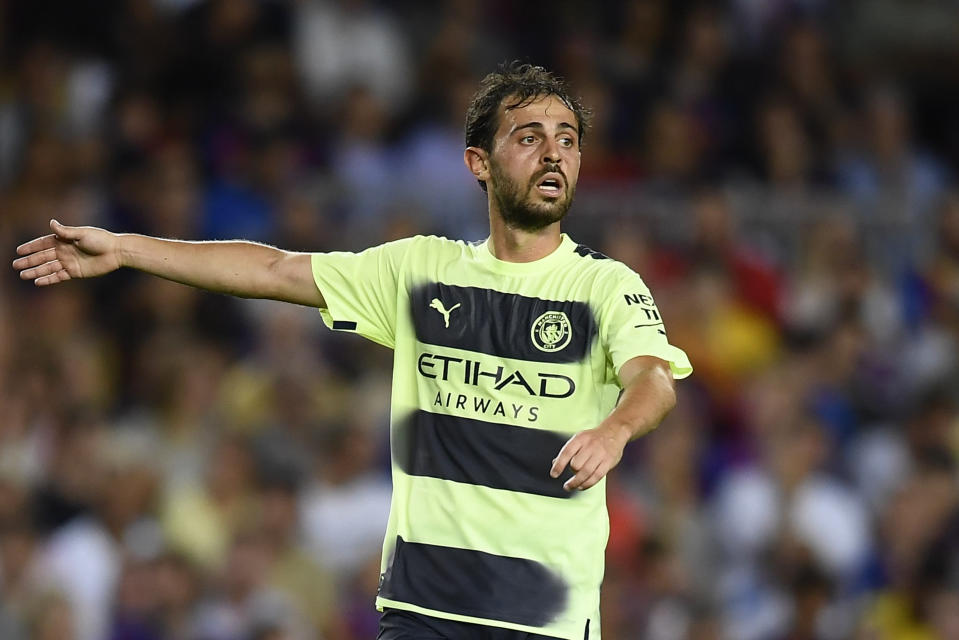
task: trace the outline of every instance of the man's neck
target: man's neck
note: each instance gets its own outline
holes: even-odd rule
[[[558,248],[562,241],[559,221],[537,231],[522,230],[507,226],[500,216],[491,213],[490,220],[490,234],[489,249],[494,256],[501,261],[523,263],[536,261],[549,255]]]

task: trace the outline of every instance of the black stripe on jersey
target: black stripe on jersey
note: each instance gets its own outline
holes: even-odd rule
[[[494,488],[558,498],[571,498],[579,493],[563,490],[563,483],[574,475],[569,466],[559,478],[550,478],[549,471],[553,460],[567,440],[568,436],[550,431],[494,423],[418,410],[394,426],[392,450],[395,462],[405,473]]]
[[[577,254],[583,257],[590,257],[594,259],[600,260],[605,259],[609,259],[609,257],[582,244],[579,244],[574,250]]]
[[[597,333],[596,319],[587,303],[578,301],[553,301],[473,287],[464,287],[432,282],[415,287],[410,294],[411,311],[417,339],[426,344],[464,349],[485,354],[528,361],[552,363],[572,363],[582,361],[588,354]],[[560,348],[546,351],[536,346],[533,335],[534,325],[550,312],[562,312],[568,320],[569,342]]]
[[[565,609],[568,597],[568,587],[563,579],[541,563],[526,559],[498,555],[472,550],[404,541],[398,537],[390,566],[386,570],[379,592],[381,597],[443,612],[540,627],[550,623]]]
[[[333,330],[344,330],[351,331],[356,330],[358,324],[354,321],[341,321],[337,320],[333,322]]]

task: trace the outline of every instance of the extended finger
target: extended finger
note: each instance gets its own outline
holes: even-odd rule
[[[57,272],[63,269],[63,266],[59,260],[52,260],[39,266],[23,270],[20,274],[21,279],[30,280],[49,275]]]
[[[49,248],[56,247],[57,235],[51,234],[40,237],[26,243],[19,245],[16,250],[17,254],[22,256]]]
[[[600,461],[595,458],[591,457],[585,460],[580,470],[564,484],[564,489],[568,491],[579,489],[583,483],[593,475],[599,465]]]
[[[569,439],[554,459],[550,472],[551,477],[556,478],[560,476],[573,456],[578,452],[580,445],[576,435]]]
[[[592,451],[587,447],[581,446],[576,454],[571,459],[569,463],[570,467],[576,472],[580,471],[592,456]]]
[[[64,225],[55,219],[51,219],[50,224],[51,228],[59,238],[70,241],[80,239],[82,232],[81,228]]]
[[[56,248],[50,248],[16,259],[13,263],[14,269],[23,269],[40,265],[47,263],[56,259]]]
[[[65,270],[62,269],[51,274],[38,278],[34,282],[36,286],[46,286],[56,284],[60,282],[66,281],[71,279],[69,273]]]
[[[579,487],[579,490],[585,490],[594,486],[609,472],[609,468],[600,463],[589,477],[585,479]]]

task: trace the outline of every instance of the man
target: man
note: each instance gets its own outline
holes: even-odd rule
[[[304,254],[246,242],[180,242],[51,223],[54,233],[22,245],[13,267],[40,286],[107,273],[124,265],[197,287],[245,297],[268,298],[317,307],[330,329],[355,332],[395,350],[391,430],[394,496],[384,548],[377,607],[383,610],[380,640],[499,638],[599,639],[599,594],[608,530],[604,476],[620,461],[625,443],[655,427],[675,403],[674,381],[692,372],[686,354],[669,344],[654,301],[640,277],[627,267],[572,241],[559,227],[573,200],[588,114],[560,80],[540,67],[513,63],[484,79],[467,113],[465,164],[489,196],[490,237],[484,243],[468,244],[435,237],[414,237],[385,244],[359,253]]]

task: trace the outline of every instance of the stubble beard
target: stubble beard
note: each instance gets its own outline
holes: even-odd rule
[[[530,232],[538,231],[564,219],[571,205],[576,190],[566,182],[564,192],[558,198],[539,202],[533,200],[536,196],[535,184],[544,173],[551,171],[560,172],[557,166],[549,167],[533,176],[526,185],[521,185],[502,172],[497,162],[491,162],[491,172],[496,188],[491,190],[490,195],[494,198],[502,219],[508,227]]]

